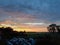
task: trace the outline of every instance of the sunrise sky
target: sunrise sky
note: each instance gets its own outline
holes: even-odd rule
[[[46,27],[50,24],[55,23],[56,24],[60,24],[60,0],[0,0],[0,28],[2,26],[7,27],[8,27],[8,26],[13,28],[14,30],[19,31],[24,31],[25,30],[27,32],[47,32],[47,28]]]

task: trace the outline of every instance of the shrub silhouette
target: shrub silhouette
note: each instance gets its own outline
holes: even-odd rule
[[[5,27],[7,28],[2,27],[1,29],[0,27],[0,33],[3,33],[1,34],[0,35],[3,35],[5,39],[6,38],[9,39],[9,38],[16,37],[27,37],[27,35],[25,31],[24,32],[20,31],[22,32],[12,31],[14,30],[10,27]]]

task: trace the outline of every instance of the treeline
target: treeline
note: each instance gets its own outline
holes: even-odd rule
[[[7,28],[1,27],[0,30],[0,36],[4,36],[3,37],[8,39],[14,37],[22,37],[26,38],[27,35],[25,31],[24,32],[20,31],[22,32],[12,31],[14,30],[10,27],[5,27]]]

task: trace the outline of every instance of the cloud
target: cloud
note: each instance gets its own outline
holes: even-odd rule
[[[35,25],[33,26],[38,25],[43,25],[45,23],[23,23],[29,25]]]
[[[48,22],[46,23],[52,23],[58,21],[59,21],[60,17],[59,15],[60,13],[60,4],[59,6],[60,2],[59,0],[51,0],[53,1],[49,0],[0,0],[0,17],[1,17],[0,21],[4,20],[2,21],[9,19],[15,22],[22,23],[27,23],[25,22],[30,23],[42,23],[40,22],[44,23]]]

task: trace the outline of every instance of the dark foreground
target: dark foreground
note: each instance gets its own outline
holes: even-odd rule
[[[19,32],[13,31],[13,29],[9,27],[7,28],[0,28],[0,45],[60,45],[60,33],[57,33],[53,32],[55,33],[45,32],[36,33],[32,32],[24,32],[26,31],[22,32]]]
[[[25,33],[23,34],[18,36],[18,35],[13,36],[9,35],[0,37],[0,45],[60,45],[60,34],[58,33]]]

